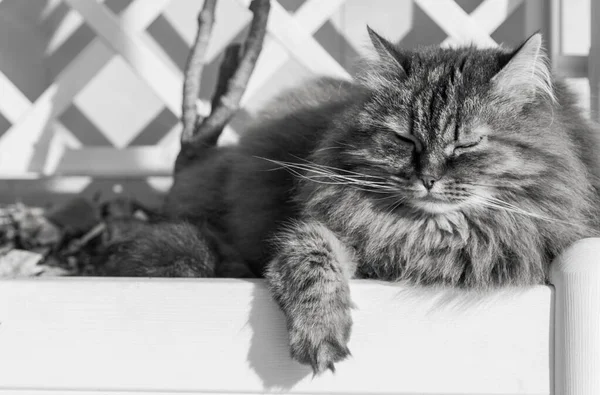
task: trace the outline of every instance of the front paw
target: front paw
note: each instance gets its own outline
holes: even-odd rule
[[[291,353],[292,358],[301,363],[311,366],[315,376],[323,373],[328,369],[335,373],[334,364],[343,360],[351,355],[347,345],[351,334],[352,320],[349,308],[334,312],[330,311],[309,318],[299,317],[291,323],[289,330]]]

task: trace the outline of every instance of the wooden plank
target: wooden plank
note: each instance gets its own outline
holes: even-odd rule
[[[480,47],[495,47],[497,44],[489,35],[486,31],[476,24],[464,10],[456,3],[452,0],[415,0],[415,2],[435,23],[459,44],[472,43]]]
[[[151,395],[181,395],[181,392],[161,391],[140,391],[136,390],[130,391],[111,391],[107,392],[101,390],[97,391],[93,390],[85,391],[70,391],[66,394],[64,391],[48,390],[28,390],[24,391],[16,390],[0,390],[0,395],[9,395],[16,394],[21,395],[92,395],[96,394],[111,395],[138,395],[142,394]],[[220,393],[202,393],[202,395],[223,395]],[[239,393],[234,395],[249,395],[247,394]],[[410,394],[402,394],[405,395],[412,395]],[[433,395],[437,394],[429,394]]]
[[[415,289],[372,281],[353,281],[351,288],[357,309],[353,311],[354,327],[350,347],[354,357],[337,365],[337,372],[313,379],[311,370],[290,360],[284,319],[261,281],[223,280],[79,279],[0,281],[0,389],[4,390],[185,392],[218,393],[261,393],[275,391],[294,393],[507,394],[549,394],[551,291],[548,287],[500,291],[483,295],[467,294],[449,290]]]
[[[397,284],[364,280],[351,282],[354,327],[350,343],[353,357],[337,365],[337,373],[314,378],[308,368],[290,360],[284,319],[261,280],[77,278],[11,280],[0,281],[0,394],[121,393],[172,394],[184,392],[205,393],[330,393],[347,394],[366,393],[431,394],[526,394],[597,395],[600,391],[600,295],[600,237],[577,242],[553,262],[551,276],[556,292],[544,286],[477,293],[441,288],[413,288]]]
[[[556,289],[554,327],[555,338],[554,349],[555,360],[554,369],[554,394],[577,395],[600,394],[600,238],[590,238],[579,241],[562,254],[554,263],[551,269],[551,279]]]

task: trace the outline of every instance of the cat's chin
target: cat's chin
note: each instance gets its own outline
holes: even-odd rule
[[[460,208],[459,204],[454,203],[445,201],[428,199],[421,199],[411,202],[414,207],[423,212],[431,214],[442,214],[451,212],[455,211]]]

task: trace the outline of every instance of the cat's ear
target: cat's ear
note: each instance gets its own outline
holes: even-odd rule
[[[371,41],[380,59],[381,60],[390,62],[394,64],[406,74],[407,70],[406,68],[408,59],[394,46],[394,44],[384,38],[374,31],[371,27],[367,25],[367,30]]]
[[[545,94],[554,101],[554,94],[551,73],[547,61],[547,57],[542,44],[542,37],[540,33],[536,33],[526,40],[520,47],[515,50],[507,64],[492,78],[492,82],[498,91],[515,99],[526,102],[533,100],[538,93]]]

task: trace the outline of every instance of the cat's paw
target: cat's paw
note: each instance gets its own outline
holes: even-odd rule
[[[352,321],[349,308],[330,314],[324,314],[308,319],[298,319],[290,325],[289,331],[291,352],[292,358],[301,363],[311,366],[315,376],[323,373],[328,369],[335,373],[335,364],[352,355],[347,345],[351,334]]]

